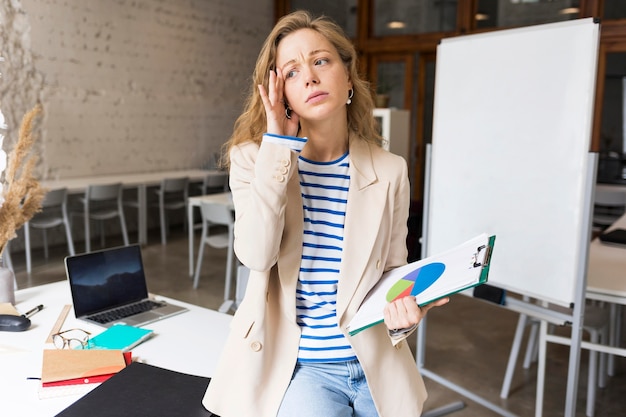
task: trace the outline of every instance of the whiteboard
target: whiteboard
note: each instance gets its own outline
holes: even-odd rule
[[[599,25],[590,18],[446,39],[438,45],[436,73],[432,148],[425,235],[427,255],[439,253],[482,233],[495,234],[496,238],[489,277],[489,284],[521,294],[569,307],[575,300],[576,286],[580,281],[581,256],[586,260],[589,231],[590,182],[588,177],[592,168],[589,159],[597,60]]]

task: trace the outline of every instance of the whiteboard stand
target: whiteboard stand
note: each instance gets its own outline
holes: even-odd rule
[[[459,402],[454,402],[436,409],[430,410],[424,413],[422,413],[422,417],[438,417],[447,415],[453,412],[461,410],[465,407],[465,403],[461,401],[457,401]]]
[[[506,303],[503,307],[527,316],[540,320],[540,327],[535,416],[542,417],[546,366],[547,342],[561,339],[548,334],[548,324],[565,325],[571,323],[572,330],[568,368],[564,417],[575,417],[579,374],[579,368],[584,316],[588,244],[591,234],[591,222],[592,198],[598,155],[593,153],[588,153],[589,168],[585,184],[586,192],[583,217],[588,220],[583,224],[583,229],[587,231],[587,238],[580,241],[580,246],[576,298],[572,314],[550,309],[546,301],[542,305],[534,304],[527,296],[520,299],[508,297]],[[416,362],[421,374],[498,414],[507,417],[517,417],[515,414],[485,399],[465,388],[427,369],[425,363],[427,316],[421,322],[417,330]],[[427,236],[430,183],[430,171],[432,152],[430,143],[426,148],[425,162],[424,211],[424,235]],[[463,409],[466,405],[462,402],[456,402],[424,413],[424,417],[439,417]],[[428,256],[427,239],[422,239],[422,259]],[[497,235],[495,250],[497,254]]]
[[[438,383],[443,386],[448,388],[484,407],[502,416],[511,417],[517,417],[515,414],[489,401],[467,389],[425,368],[425,337],[427,325],[427,316],[420,323],[417,333],[418,341],[416,348],[417,364],[421,375],[430,379]],[[454,402],[442,407],[424,412],[423,417],[433,417],[446,415],[464,408],[466,404],[460,402]]]
[[[593,202],[593,193],[596,177],[598,158],[598,153],[588,153],[588,168],[585,187],[587,192],[586,202],[583,206],[584,211],[583,216],[587,221],[583,228],[587,232],[580,244],[578,263],[578,283],[575,296],[577,301],[574,306],[573,313],[572,328],[566,397],[565,416],[574,416],[575,414],[579,374],[579,369],[581,349],[587,283],[586,276],[589,248],[591,238]],[[538,369],[536,404],[536,417],[540,417],[542,414],[545,379],[546,349],[548,338],[547,323],[544,319],[540,325],[540,345]]]
[[[490,266],[489,284],[513,294],[539,301],[538,305],[509,296],[503,307],[542,320],[540,365],[543,370],[546,362],[547,323],[572,324],[565,417],[573,417],[575,411],[585,297],[587,262],[597,155],[589,153],[591,138],[599,40],[599,22],[591,18],[574,20],[443,39],[437,48],[432,146],[427,152],[422,251],[423,257],[442,252],[484,232],[497,237]],[[503,416],[512,416],[510,412],[439,376],[425,368],[424,354],[426,322],[418,329],[417,363],[423,375],[437,381]],[[536,416],[542,415],[544,375],[538,375]],[[559,312],[556,307],[566,307],[566,313]]]

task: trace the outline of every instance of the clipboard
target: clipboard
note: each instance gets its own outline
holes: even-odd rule
[[[387,303],[406,296],[414,296],[418,305],[422,306],[437,300],[482,284],[488,281],[489,269],[495,241],[495,235],[490,236],[484,233],[448,251],[422,259],[384,273],[379,281],[368,294],[347,327],[349,334],[353,336],[366,329],[384,321],[383,311]]]

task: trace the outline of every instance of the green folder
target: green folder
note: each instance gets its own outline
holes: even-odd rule
[[[99,334],[91,338],[88,345],[90,349],[110,349],[126,351],[131,349],[149,338],[153,336],[153,330],[121,324],[115,324]]]

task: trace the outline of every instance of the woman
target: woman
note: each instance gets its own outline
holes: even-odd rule
[[[338,26],[326,19],[313,19],[305,12],[296,12],[281,19],[266,40],[256,64],[253,89],[229,143],[230,182],[235,208],[235,250],[239,260],[251,270],[245,297],[233,319],[228,343],[202,403],[207,409],[223,417],[352,416],[414,417],[420,414],[427,393],[405,338],[432,306],[445,304],[447,298],[420,309],[412,296],[390,303],[384,311],[385,325],[378,325],[350,337],[345,328],[369,291],[385,271],[406,264],[407,221],[410,195],[406,161],[382,149],[372,114],[373,100],[367,83],[358,77],[355,49]]]

